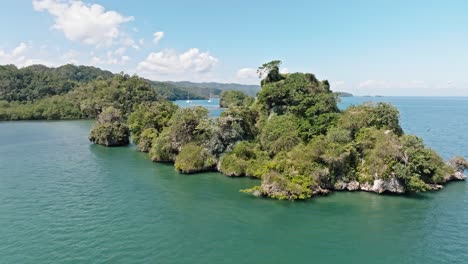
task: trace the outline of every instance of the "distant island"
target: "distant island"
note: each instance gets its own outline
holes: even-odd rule
[[[336,94],[340,97],[353,97],[354,95],[350,93],[344,92],[335,92],[335,94]]]
[[[177,83],[158,82],[124,74],[115,74],[92,67],[67,65],[57,68],[34,66],[19,69],[12,65],[0,67],[0,120],[63,119],[97,118],[89,136],[89,141],[109,147],[126,146],[132,141],[140,151],[147,152],[153,162],[173,163],[178,172],[186,174],[208,171],[218,171],[230,177],[249,177],[261,179],[260,184],[241,191],[258,196],[289,200],[306,199],[336,191],[364,191],[380,193],[388,192],[400,194],[440,190],[446,182],[465,179],[463,172],[468,166],[468,162],[463,157],[456,157],[447,162],[431,149],[425,146],[422,140],[416,136],[404,134],[399,122],[399,111],[388,103],[369,103],[351,107],[343,111],[337,107],[338,95],[331,91],[329,81],[319,81],[312,73],[295,73],[281,74],[278,69],[282,61],[273,61],[258,67],[258,74],[262,76],[261,87],[255,98],[241,91],[220,91],[220,101],[225,110],[218,119],[209,117],[207,109],[200,107],[181,108],[170,102],[168,98],[183,97],[187,87],[179,87]],[[198,87],[198,91],[215,89]]]

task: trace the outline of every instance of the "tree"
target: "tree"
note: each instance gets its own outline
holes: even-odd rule
[[[155,136],[163,130],[163,128],[167,126],[172,116],[178,108],[177,106],[170,102],[166,101],[162,101],[160,102],[145,102],[141,104],[136,106],[134,111],[130,115],[127,122],[131,133],[133,142],[139,144],[140,140],[140,136],[145,130],[147,134],[151,131],[157,134]],[[155,130],[147,130],[151,128]]]
[[[232,90],[222,91],[220,98],[220,107],[226,108],[233,107],[249,106],[250,105],[254,102],[254,98],[249,96],[244,93],[240,91]]]
[[[181,151],[177,156],[175,160],[175,169],[182,173],[193,173],[197,172],[210,170],[214,169],[216,164],[216,160],[213,155],[210,154],[208,150],[194,143],[189,143],[183,147]]]
[[[262,148],[267,151],[273,156],[277,154],[282,151],[288,151],[301,142],[299,135],[298,125],[298,120],[294,116],[290,115],[273,115],[267,122],[263,128],[259,138]]]
[[[258,67],[257,72],[259,78],[263,78],[272,72],[272,71],[280,73],[279,72],[279,68],[282,63],[282,61],[278,60],[275,60],[271,61],[262,65],[263,66]]]
[[[116,146],[121,146],[129,144],[129,130],[127,126],[122,123],[122,116],[121,111],[112,107],[108,107],[98,116],[97,121],[95,125],[92,129],[90,133],[89,139],[91,142],[109,147]]]

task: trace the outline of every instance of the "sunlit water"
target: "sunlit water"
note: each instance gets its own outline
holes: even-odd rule
[[[217,173],[186,175],[177,174],[170,165],[155,164],[132,147],[108,148],[92,145],[86,140],[92,121],[62,121],[58,122],[0,122],[0,263],[340,263],[468,263],[468,184],[463,182],[449,184],[443,191],[408,197],[345,192],[303,202],[290,202],[255,198],[237,191],[259,183],[249,178],[229,178]],[[343,98],[342,106],[372,100],[391,101],[401,110],[402,124],[406,132],[417,134],[446,158],[456,155],[468,156],[468,98],[355,98]]]

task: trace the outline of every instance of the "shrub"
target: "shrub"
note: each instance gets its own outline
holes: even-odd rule
[[[182,173],[193,173],[197,172],[210,170],[214,169],[216,164],[216,160],[214,156],[209,153],[206,149],[193,143],[189,143],[183,147],[181,151],[177,156],[175,160],[175,169]]]

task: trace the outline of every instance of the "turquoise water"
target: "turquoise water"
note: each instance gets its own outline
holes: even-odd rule
[[[258,182],[246,178],[229,178],[216,173],[181,175],[174,172],[172,166],[153,163],[133,148],[108,148],[92,145],[86,140],[91,123],[87,121],[63,121],[59,122],[0,122],[0,263],[365,263],[468,263],[468,183],[462,182],[449,184],[444,191],[406,197],[363,193],[339,193],[305,202],[293,202],[259,199],[237,192]],[[400,108],[403,126],[407,132],[416,133],[445,157],[456,155],[468,156],[468,98],[343,98],[342,105],[377,99],[392,102]]]

